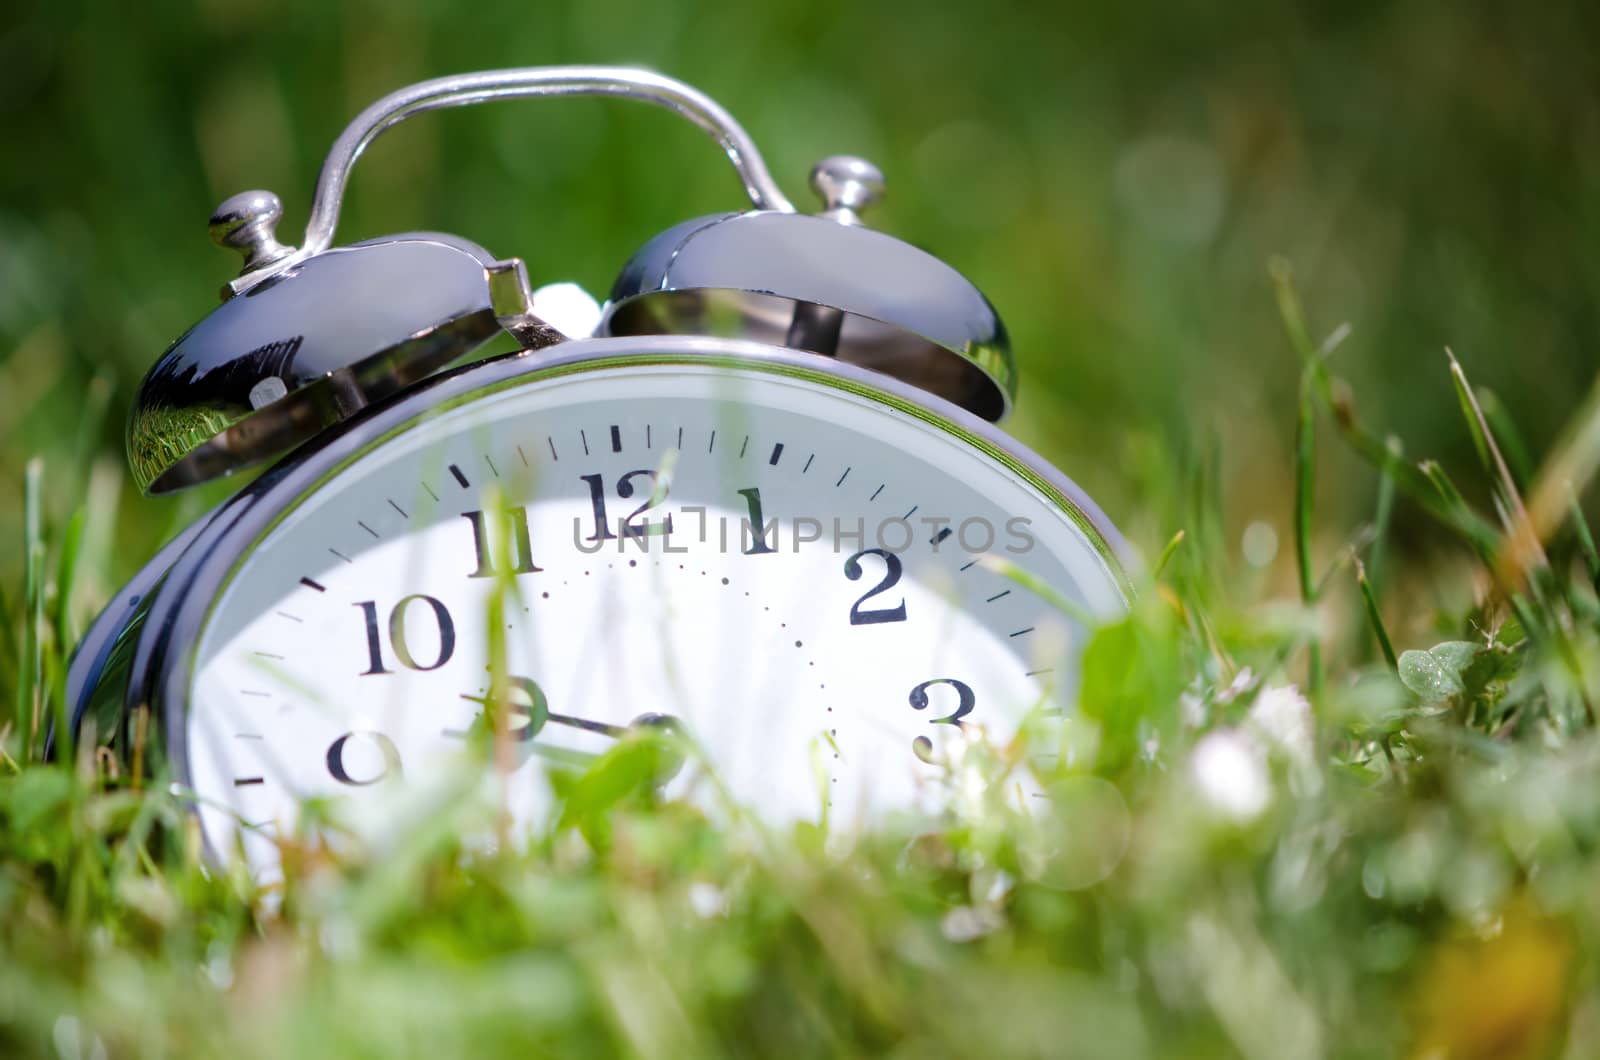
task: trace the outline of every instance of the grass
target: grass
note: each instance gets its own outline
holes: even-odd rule
[[[76,569],[103,569],[110,538],[83,512],[46,536],[38,462],[25,475],[23,593],[5,604],[15,693],[0,768],[0,1054],[61,1057],[393,1055],[1312,1057],[1584,1057],[1600,1052],[1600,993],[1596,985],[1600,742],[1593,716],[1600,685],[1600,561],[1578,502],[1600,459],[1600,403],[1593,396],[1536,470],[1517,457],[1509,415],[1452,357],[1440,360],[1440,400],[1453,383],[1495,515],[1478,512],[1444,471],[1363,424],[1334,368],[1337,339],[1314,341],[1286,266],[1272,276],[1286,335],[1304,373],[1295,417],[1294,596],[1244,592],[1214,530],[1217,506],[1203,464],[1170,490],[1171,526],[1130,615],[1096,631],[1084,654],[1075,769],[1046,777],[1050,808],[1024,819],[983,789],[1019,766],[1020,747],[973,743],[949,769],[947,810],[936,824],[847,835],[809,824],[775,832],[728,805],[713,815],[653,795],[659,744],[627,740],[587,770],[555,775],[561,811],[542,834],[487,850],[461,837],[495,834],[495,801],[472,783],[440,796],[390,848],[327,847],[313,828],[328,808],[310,806],[304,831],[284,843],[285,886],[268,895],[240,872],[207,872],[181,798],[84,744],[45,761],[41,735],[60,709]],[[1345,531],[1318,524],[1313,501],[1325,439],[1377,469],[1372,521]],[[1389,548],[1396,504],[1419,505],[1460,548],[1418,572]],[[1439,614],[1416,587],[1425,579],[1466,587],[1467,606]],[[1437,636],[1407,643],[1420,617]]]

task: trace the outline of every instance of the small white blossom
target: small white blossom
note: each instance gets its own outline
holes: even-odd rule
[[[1241,823],[1253,820],[1267,808],[1272,796],[1272,785],[1264,750],[1258,742],[1246,733],[1236,729],[1220,729],[1204,735],[1194,746],[1189,761],[1190,772],[1201,797],[1214,811]]]
[[[689,904],[696,915],[704,919],[726,915],[729,909],[729,900],[725,891],[713,884],[705,881],[695,881],[688,887],[687,896]]]
[[[1314,726],[1310,702],[1292,685],[1267,687],[1259,695],[1248,713],[1246,722],[1251,731],[1272,748],[1282,753],[1299,769],[1314,765]]]
[[[998,912],[988,907],[960,906],[948,911],[941,923],[941,930],[946,938],[954,942],[969,942],[992,933],[1004,926],[1004,921]]]
[[[1220,705],[1226,705],[1250,690],[1255,686],[1257,679],[1251,667],[1247,666],[1239,671],[1227,688],[1216,694],[1215,701]]]

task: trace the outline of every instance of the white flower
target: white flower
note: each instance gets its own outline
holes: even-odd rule
[[[1004,920],[994,909],[986,907],[960,906],[949,911],[941,921],[941,931],[947,939],[959,943],[970,942],[1004,927]]]
[[[727,915],[729,908],[729,900],[725,891],[715,885],[705,881],[695,881],[688,887],[687,896],[689,904],[696,915],[704,919]]]
[[[1310,769],[1314,764],[1314,726],[1310,704],[1294,685],[1267,687],[1258,696],[1247,715],[1246,724],[1252,732],[1273,749],[1282,753],[1297,769]]]
[[[1202,799],[1213,810],[1242,824],[1257,818],[1267,807],[1272,797],[1272,786],[1264,749],[1255,739],[1241,730],[1228,728],[1208,733],[1197,742],[1190,755],[1189,770]]]
[[[1214,698],[1219,705],[1226,705],[1253,688],[1256,682],[1256,677],[1251,667],[1245,666],[1236,675],[1227,688],[1218,693]]]

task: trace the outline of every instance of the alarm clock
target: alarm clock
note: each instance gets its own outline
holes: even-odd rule
[[[364,827],[383,829],[397,790],[463,767],[500,770],[510,817],[527,828],[549,816],[552,770],[581,768],[637,732],[671,729],[686,751],[660,784],[690,797],[706,778],[765,817],[862,821],[916,808],[964,746],[1007,743],[1029,719],[1064,719],[1074,710],[1076,659],[1091,625],[1126,608],[1130,592],[1119,535],[1092,501],[1060,472],[998,429],[1017,388],[1006,332],[988,300],[948,264],[862,223],[884,180],[861,158],[829,157],[810,174],[823,209],[803,214],[782,194],[745,131],[716,103],[682,82],[630,68],[562,67],[492,71],[422,82],[375,102],[340,135],[321,171],[305,237],[297,248],[277,241],[278,198],[255,191],[226,200],[211,219],[212,237],[245,257],[220,306],[174,342],[142,381],[127,427],[131,471],[147,494],[164,494],[275,460],[267,470],[162,550],[96,620],[72,661],[67,689],[73,725],[191,800],[210,858],[244,857],[262,878],[277,872],[278,843],[307,799],[335,799]],[[651,239],[624,266],[603,306],[562,285],[533,289],[524,262],[430,231],[334,245],[346,178],[365,145],[420,111],[485,101],[561,95],[615,96],[664,106],[710,133],[740,176],[750,208],[687,221]],[[472,351],[508,332],[517,352],[470,361]],[[487,733],[505,753],[472,758]]]

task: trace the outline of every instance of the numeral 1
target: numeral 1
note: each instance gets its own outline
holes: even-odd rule
[[[736,491],[746,500],[748,511],[748,522],[751,528],[752,546],[743,550],[744,555],[770,554],[777,550],[767,543],[761,497],[759,487],[752,487]]]
[[[593,516],[595,525],[595,533],[586,538],[590,542],[612,540],[617,536],[610,530],[606,507],[606,494],[603,476],[599,474],[581,475],[581,480],[588,484],[590,492]]]
[[[512,563],[511,574],[537,573],[542,571],[533,561],[526,507],[517,506],[506,509],[505,515],[509,530],[508,537]],[[477,568],[468,576],[475,578],[493,577],[495,573],[494,561],[491,555],[488,519],[482,510],[474,510],[462,514],[472,525]]]

